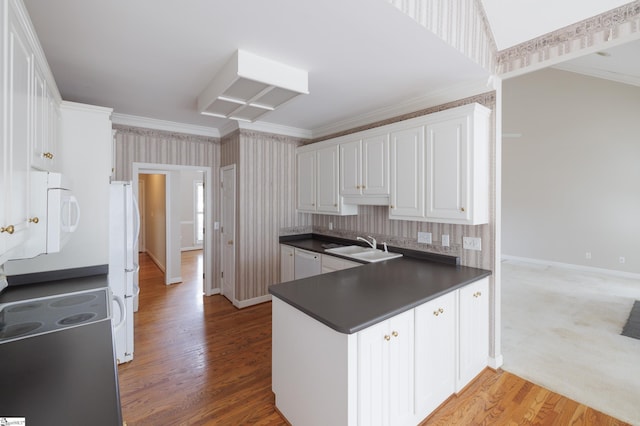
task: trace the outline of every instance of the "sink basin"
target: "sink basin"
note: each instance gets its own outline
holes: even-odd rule
[[[369,262],[376,262],[383,261],[400,257],[404,256],[400,253],[385,252],[381,250],[373,250],[366,252],[358,253],[351,255],[351,257]]]
[[[338,254],[347,257],[367,262],[378,262],[395,258],[402,257],[402,254],[398,253],[385,252],[381,250],[355,245],[340,247],[336,248],[326,249],[325,252],[329,253]]]
[[[328,249],[325,250],[325,252],[330,253],[339,254],[344,256],[348,256],[360,253],[363,253],[373,251],[374,249],[368,247],[364,247],[356,245],[350,245],[352,246],[347,246]]]

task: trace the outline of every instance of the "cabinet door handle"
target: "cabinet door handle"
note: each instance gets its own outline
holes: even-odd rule
[[[385,335],[384,338],[386,341],[389,341],[391,337],[389,335]]]
[[[31,223],[37,224],[39,222],[39,218],[37,217],[32,217],[34,218],[29,218],[28,222]]]
[[[233,243],[233,240],[228,240],[227,244],[230,245],[234,244]]]
[[[5,232],[11,235],[15,232],[15,230],[14,225],[10,225],[6,227],[1,227],[0,229],[0,233],[4,233]]]
[[[394,205],[391,205],[390,208],[393,209],[395,208]]]
[[[474,293],[473,296],[475,298],[477,298],[481,296],[482,295],[481,292],[477,291],[479,292]]]
[[[442,308],[438,308],[440,309],[435,310],[433,313],[434,316],[438,316],[443,313],[444,313],[444,309]]]
[[[393,337],[398,337],[398,333],[397,331],[393,331],[392,334]]]
[[[462,211],[460,212],[465,212],[465,208],[463,207],[462,206],[460,210]]]
[[[47,153],[43,153],[43,157],[47,159],[51,159],[50,160],[54,158],[54,154],[49,152],[45,152]]]

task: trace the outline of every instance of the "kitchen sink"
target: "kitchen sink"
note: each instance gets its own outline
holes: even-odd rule
[[[348,256],[360,253],[363,253],[375,250],[373,248],[360,246],[356,245],[349,245],[351,246],[346,246],[328,249],[324,251],[328,253],[340,254],[338,255]]]
[[[351,255],[353,258],[370,262],[376,262],[383,261],[396,258],[404,256],[400,253],[385,252],[381,250],[377,250],[372,250]]]
[[[377,262],[402,257],[402,254],[398,253],[387,252],[377,249],[355,245],[326,249],[325,252],[335,254],[367,262]]]

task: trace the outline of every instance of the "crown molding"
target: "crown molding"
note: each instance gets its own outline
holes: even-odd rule
[[[287,126],[264,122],[238,122],[237,127],[244,130],[249,130],[267,133],[271,133],[291,137],[305,139],[311,139],[314,135],[312,131],[304,129]]]
[[[137,127],[181,133],[203,136],[220,138],[220,132],[217,128],[201,126],[162,120],[145,117],[131,115],[116,113],[112,113],[112,122],[115,124],[127,126]]]
[[[63,100],[60,104],[61,109],[74,110],[79,111],[98,112],[113,116],[113,109],[108,107],[104,107],[87,104],[68,101]]]
[[[439,105],[480,94],[484,93],[490,90],[494,90],[499,79],[492,76],[479,80],[469,81],[428,93],[419,97],[413,98],[401,103],[375,110],[365,114],[344,120],[314,129],[312,133],[314,139],[346,131],[366,125]]]

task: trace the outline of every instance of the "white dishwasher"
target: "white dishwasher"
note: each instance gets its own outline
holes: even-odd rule
[[[321,254],[297,248],[295,248],[295,252],[294,275],[295,279],[300,279],[315,275],[319,275],[321,272]]]

